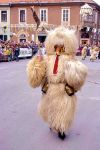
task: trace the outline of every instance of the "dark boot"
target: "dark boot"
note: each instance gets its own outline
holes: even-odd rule
[[[48,128],[50,129],[51,132],[52,130],[52,128]]]
[[[63,132],[64,133],[58,132],[58,137],[62,140],[64,140],[66,137],[65,133]]]

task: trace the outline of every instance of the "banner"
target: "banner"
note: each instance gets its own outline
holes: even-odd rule
[[[18,55],[19,58],[32,57],[32,49],[30,48],[20,48],[19,57]]]

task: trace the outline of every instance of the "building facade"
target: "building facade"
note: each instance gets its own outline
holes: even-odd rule
[[[49,1],[42,0],[38,1],[34,0],[30,0],[24,1],[26,0],[21,1],[17,0],[10,2],[6,0],[5,0],[5,4],[2,1],[0,5],[0,10],[4,10],[5,13],[5,8],[7,8],[7,22],[2,22],[1,28],[5,27],[4,28],[4,30],[1,35],[5,35],[5,31],[6,29],[7,39],[13,38],[12,39],[19,42],[22,41],[30,41],[32,40],[37,42],[39,38],[40,39],[45,38],[45,37],[47,33],[42,29],[43,25],[47,30],[51,30],[60,25],[76,30],[77,36],[79,40],[79,43],[82,44],[88,43],[89,44],[94,42],[92,41],[98,41],[99,39],[100,19],[100,6],[95,3],[91,0],[83,0],[77,1],[71,0],[67,0],[63,2],[62,0],[47,0]],[[93,14],[87,16],[84,20],[81,15],[80,17],[80,12],[81,6],[85,4],[87,2],[93,9]],[[40,25],[38,29],[37,31],[36,29],[36,25],[37,25],[33,17],[31,7],[34,6],[34,9],[40,20]],[[3,5],[8,5],[8,7],[3,7],[5,6]],[[1,17],[5,15],[1,13]]]
[[[3,7],[3,4],[0,8],[0,39],[6,41],[6,40],[10,40],[10,9],[9,5],[5,4]]]

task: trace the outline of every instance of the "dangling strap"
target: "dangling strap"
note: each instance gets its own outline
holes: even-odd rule
[[[59,55],[56,55],[56,58],[53,71],[53,74],[57,74],[58,68]]]

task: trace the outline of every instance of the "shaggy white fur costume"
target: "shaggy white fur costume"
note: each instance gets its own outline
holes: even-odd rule
[[[95,45],[91,52],[90,60],[93,61],[97,59],[99,51],[99,48],[96,46]]]
[[[33,57],[29,62],[27,67],[27,71],[28,77],[30,84],[33,88],[37,87],[43,84],[45,78],[47,78],[48,82],[48,89],[46,93],[42,95],[42,100],[40,101],[39,108],[39,112],[43,119],[49,124],[50,128],[51,128],[58,132],[60,131],[62,133],[68,130],[72,123],[75,111],[76,105],[76,98],[75,93],[73,96],[69,96],[66,92],[65,89],[65,85],[66,83],[72,87],[77,91],[82,87],[86,78],[87,72],[87,67],[75,58],[75,53],[77,46],[77,40],[74,32],[70,30],[68,30],[63,27],[59,27],[49,33],[45,43],[46,51],[47,55],[43,57],[42,61],[38,60],[37,56]],[[59,58],[58,66],[58,70],[57,74],[53,74],[53,70],[56,56],[54,47],[56,46],[54,45],[64,45],[65,49],[65,52],[60,55]]]

